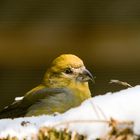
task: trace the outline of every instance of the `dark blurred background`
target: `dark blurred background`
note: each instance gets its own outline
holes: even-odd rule
[[[40,83],[43,76],[47,68],[52,60],[59,55],[65,53],[72,53],[77,55],[84,60],[87,67],[96,77],[96,83],[90,88],[94,89],[94,95],[103,94],[109,91],[115,91],[125,88],[117,85],[109,85],[108,83],[110,79],[118,79],[127,82],[133,86],[140,84],[140,0],[119,0],[115,1],[109,0],[70,0],[72,1],[58,0],[1,0],[0,3],[0,108],[12,102],[15,96],[21,96]]]

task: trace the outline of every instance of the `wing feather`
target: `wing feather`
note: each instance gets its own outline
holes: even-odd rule
[[[19,100],[16,101],[16,100],[10,105],[4,108],[4,109],[0,111],[0,118],[12,118],[25,116],[25,115],[27,112],[28,108],[37,103],[41,101],[41,100],[50,96],[55,96],[55,95],[63,92],[64,94],[65,90],[66,89],[58,88],[48,88],[42,85],[39,85],[39,86],[33,89],[27,93],[25,95],[23,99]]]

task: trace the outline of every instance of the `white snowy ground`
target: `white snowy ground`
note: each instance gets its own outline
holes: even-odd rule
[[[4,138],[8,136],[15,136],[21,139],[25,137],[30,139],[31,136],[37,134],[37,133],[39,129],[40,128],[44,126],[52,126],[59,129],[60,128],[67,128],[72,131],[75,131],[81,134],[87,135],[89,139],[92,139],[102,137],[106,135],[109,130],[109,126],[107,122],[108,121],[112,118],[115,120],[120,121],[133,121],[134,123],[134,133],[139,134],[140,134],[140,86],[136,86],[136,87],[131,88],[114,93],[108,93],[104,95],[97,96],[88,100],[87,100],[81,104],[81,106],[72,109],[63,114],[62,114],[55,116],[47,116],[45,115],[36,117],[32,117],[18,118],[13,120],[11,119],[4,119],[0,120],[0,138]],[[23,123],[26,122],[25,124]]]

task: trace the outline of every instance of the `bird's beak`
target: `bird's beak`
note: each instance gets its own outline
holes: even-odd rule
[[[78,79],[83,82],[86,82],[90,80],[94,83],[95,83],[94,77],[93,76],[90,71],[85,68],[84,68],[79,75],[79,78]]]

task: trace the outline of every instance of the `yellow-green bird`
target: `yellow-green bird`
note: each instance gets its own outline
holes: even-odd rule
[[[56,112],[61,113],[62,113],[73,107],[75,107],[81,104],[84,100],[89,98],[91,97],[91,93],[89,89],[88,82],[90,80],[94,80],[93,76],[92,75],[85,67],[82,60],[78,57],[74,55],[70,54],[62,54],[53,61],[50,67],[47,71],[43,79],[42,83],[25,94],[25,95],[22,99],[15,101],[10,105],[6,107],[1,111],[0,112],[0,118],[13,118],[23,116],[35,116],[45,114],[52,114]]]

